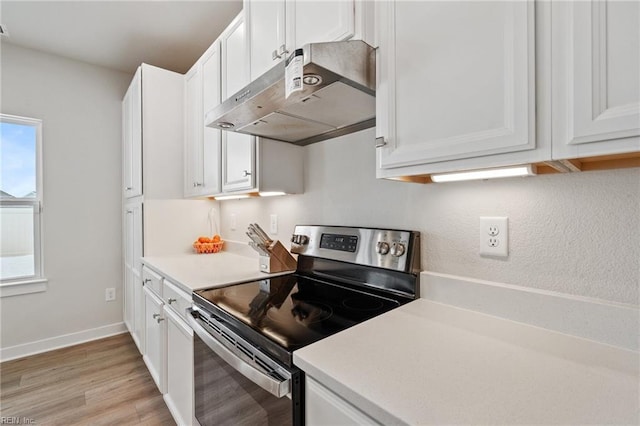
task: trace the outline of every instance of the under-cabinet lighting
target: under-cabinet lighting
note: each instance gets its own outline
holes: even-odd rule
[[[278,196],[284,195],[287,193],[280,191],[272,191],[268,192],[259,192],[259,196],[263,197]]]
[[[240,199],[249,198],[249,195],[247,194],[243,194],[241,195],[235,195],[221,196],[217,196],[216,195],[215,200],[229,200]]]
[[[431,175],[431,180],[438,183],[443,182],[461,181],[511,177],[526,176],[532,176],[536,174],[534,166],[530,165],[523,165],[523,166],[489,169],[461,172]]]

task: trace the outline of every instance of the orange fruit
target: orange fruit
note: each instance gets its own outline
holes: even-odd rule
[[[221,237],[220,236],[216,234],[217,235],[214,235],[211,241],[215,243],[219,242],[221,241]]]
[[[199,237],[198,240],[200,243],[207,243],[211,242],[211,239],[207,237]]]

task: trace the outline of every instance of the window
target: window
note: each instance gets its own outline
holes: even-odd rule
[[[41,157],[41,130],[42,124],[40,120],[0,114],[0,226],[1,230],[0,253],[0,281],[3,295],[19,294],[32,291],[24,291],[7,290],[19,284],[43,283],[41,234],[42,188]]]

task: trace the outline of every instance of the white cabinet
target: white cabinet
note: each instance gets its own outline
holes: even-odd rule
[[[142,195],[142,81],[142,69],[138,68],[130,85],[122,101],[122,127],[123,133],[122,137],[123,161],[123,193],[124,197],[129,198]]]
[[[362,39],[372,44],[373,12],[373,2],[367,2],[350,0],[336,1],[316,1],[284,0],[266,1],[244,0],[244,8],[247,19],[250,49],[251,71],[251,78],[255,79],[266,72],[280,61],[286,59],[291,52],[307,43],[337,41],[352,39]]]
[[[124,275],[123,306],[124,304],[124,321],[131,335],[139,350],[142,352],[144,347],[144,326],[142,317],[144,308],[142,296],[141,263],[143,238],[142,229],[142,203],[137,199],[129,202],[125,204],[123,221],[124,223],[123,231]]]
[[[222,192],[230,192],[248,190],[255,187],[255,137],[232,132],[222,132]],[[243,13],[240,13],[223,33],[220,38],[222,57],[222,98],[226,99],[236,93],[250,82],[249,65],[249,51],[247,43],[245,22]]]
[[[308,375],[305,380],[305,424],[311,426],[360,425],[378,425],[380,424],[354,406],[319,383]]]
[[[183,75],[146,64],[142,64],[136,72],[122,102],[123,134],[123,175],[124,197],[129,198],[143,195],[155,199],[173,199],[182,198],[183,154]]]
[[[534,2],[379,2],[377,12],[379,51],[378,57],[377,135],[387,142],[378,149],[378,177],[390,177],[406,174],[423,174],[454,169],[485,167],[518,162],[530,162],[545,158],[550,152],[549,144],[537,144],[536,127],[535,57],[536,53]]]
[[[553,159],[562,159],[640,151],[640,3],[636,1],[597,1],[571,2],[552,2],[552,25],[553,55],[552,61],[553,103]]]
[[[163,308],[163,302],[148,286],[144,287],[145,312],[144,316],[145,330],[145,349],[143,359],[153,379],[161,393],[165,393],[165,367],[166,343],[165,318]]]
[[[281,60],[286,59],[287,42],[286,41],[285,0],[269,1],[255,1],[244,0],[244,9],[247,19],[247,24],[249,28],[250,61],[251,67],[251,79],[253,80],[259,77],[274,66]]]
[[[185,76],[185,147],[184,152],[185,166],[184,189],[184,196],[187,197],[195,196],[199,194],[198,188],[203,185],[203,149],[202,96],[202,79],[201,64],[197,62]]]
[[[222,157],[223,157],[222,172],[222,187],[224,192],[228,192],[248,190],[255,187],[255,156],[256,148],[255,137],[231,132],[223,132]]]
[[[425,181],[429,174],[533,163],[540,173],[640,166],[640,5],[636,2],[613,1],[567,2],[401,2],[376,2],[376,32],[378,36],[376,114],[377,177]]]
[[[352,38],[355,34],[355,1],[320,1],[286,0],[287,36],[288,44],[292,49],[299,48],[308,43],[345,40]]]
[[[221,131],[204,126],[204,114],[221,102],[221,63],[220,44],[215,42],[185,76],[185,163],[184,196],[188,197],[212,195],[221,192]]]
[[[165,306],[165,316],[167,320],[167,378],[165,400],[169,409],[178,425],[192,425],[194,408],[193,391],[193,331],[184,320],[171,309]]]
[[[144,229],[145,217],[144,202],[149,200],[182,198],[183,154],[183,75],[148,65],[143,63],[137,70],[122,102],[123,185],[125,190],[123,194],[123,237],[124,271],[123,282],[124,306],[123,317],[126,325],[141,353],[145,353],[145,327],[142,267],[141,261],[144,251]]]

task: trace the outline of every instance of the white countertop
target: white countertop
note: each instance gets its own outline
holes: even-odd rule
[[[215,287],[276,276],[281,274],[268,274],[260,271],[259,267],[258,256],[247,255],[245,251],[223,251],[218,253],[204,254],[182,254],[162,256],[149,256],[143,257],[143,264],[165,277],[186,291],[190,293],[194,290]]]
[[[383,424],[604,424],[639,424],[639,397],[638,352],[631,351],[468,310],[423,299],[419,299],[406,305],[299,350],[294,353],[294,362],[309,375]]]

